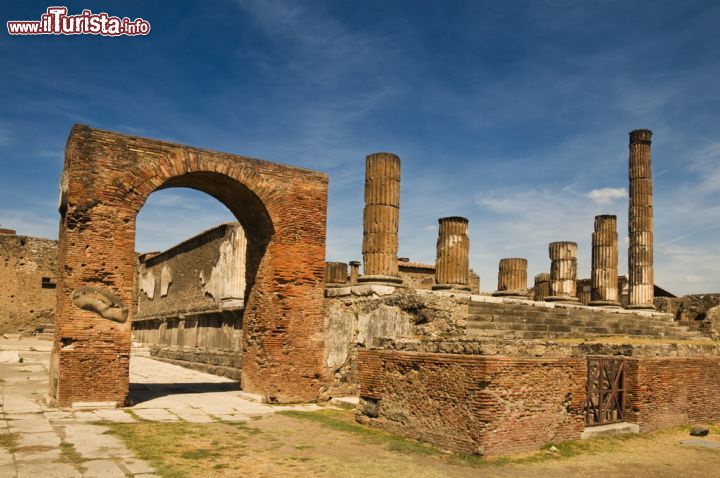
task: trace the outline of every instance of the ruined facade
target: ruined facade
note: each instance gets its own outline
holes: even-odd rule
[[[246,293],[245,260],[247,241],[242,227],[236,222],[220,225],[193,237],[163,252],[139,256],[137,287],[137,310],[132,326],[134,340],[150,347],[153,357],[212,373],[240,379],[242,367],[244,297]]]
[[[13,230],[3,229],[0,233],[0,292],[0,333],[20,333],[31,334],[37,331],[52,328],[55,318],[54,314],[56,297],[57,265],[57,241],[25,236],[17,236]]]

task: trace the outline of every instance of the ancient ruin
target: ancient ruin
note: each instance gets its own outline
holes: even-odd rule
[[[610,215],[600,215],[595,217],[594,230],[592,239],[591,299],[588,305],[595,306],[619,306],[618,293],[618,241],[616,216]]]
[[[493,295],[498,296],[505,296],[522,298],[528,296],[527,289],[527,259],[521,258],[504,258],[499,261],[498,282],[498,288]]]
[[[461,217],[445,217],[439,219],[439,236],[437,242],[436,269],[436,283],[432,290],[443,290],[470,291],[469,283],[469,252],[468,219]]]
[[[135,219],[146,198],[155,190],[172,187],[188,187],[207,192],[229,208],[241,224],[247,238],[243,331],[242,387],[277,401],[315,400],[323,383],[322,352],[325,225],[327,198],[327,177],[322,173],[241,157],[102,131],[83,126],[74,126],[67,143],[60,209],[59,263],[57,315],[49,396],[61,407],[86,402],[124,403],[128,393],[128,373],[135,284]],[[116,297],[119,306],[129,308],[128,321],[117,322],[72,303],[73,294],[87,286]],[[212,276],[204,278],[211,286]]]
[[[653,245],[653,212],[652,189],[652,173],[650,148],[652,134],[651,130],[641,129],[630,132],[629,175],[630,182],[629,215],[629,238],[630,242],[628,252],[629,302],[629,308],[653,308],[654,290]]]
[[[267,402],[321,401],[344,395],[359,396],[356,421],[465,453],[491,456],[536,449],[551,441],[586,438],[607,431],[645,431],[697,421],[720,419],[717,405],[720,394],[720,293],[676,297],[654,284],[652,254],[652,180],[650,172],[650,130],[635,130],[630,135],[630,238],[628,276],[619,275],[617,218],[606,214],[596,216],[591,243],[555,242],[548,245],[549,259],[528,289],[528,260],[516,257],[499,259],[497,289],[491,293],[480,292],[480,278],[471,271],[467,217],[449,216],[439,219],[435,265],[399,257],[400,158],[385,152],[366,157],[362,262],[324,261],[328,177],[320,173],[249,158],[76,126],[69,136],[62,179],[60,241],[45,241],[0,233],[4,280],[11,285],[0,296],[0,304],[13,314],[0,317],[6,327],[41,324],[35,310],[23,311],[22,304],[37,303],[56,319],[49,400],[63,407],[109,404],[121,406],[127,399],[131,338],[155,359],[238,379],[241,388]],[[231,210],[239,222],[218,225],[161,252],[135,252],[136,214],[153,190],[188,186],[211,194]],[[592,249],[591,277],[578,280],[577,247]],[[48,304],[47,293],[57,296],[56,308]]]
[[[364,282],[393,283],[400,283],[398,268],[398,237],[400,194],[400,157],[390,153],[375,153],[366,157],[365,196],[365,206],[363,214],[363,244],[362,248],[364,275],[360,280]]]
[[[554,242],[549,244],[549,253],[551,261],[550,276],[550,296],[545,297],[545,301],[553,301],[574,302],[578,301],[576,294],[577,258],[577,243],[573,242],[564,241],[562,242]]]

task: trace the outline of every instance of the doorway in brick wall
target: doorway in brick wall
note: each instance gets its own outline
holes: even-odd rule
[[[584,410],[585,414],[585,425],[589,427],[623,422],[625,418],[626,388],[626,360],[622,358],[600,357],[587,357],[587,372],[586,395]]]

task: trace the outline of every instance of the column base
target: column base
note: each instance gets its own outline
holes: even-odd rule
[[[627,309],[640,310],[656,310],[655,306],[652,304],[630,304],[626,306]]]
[[[403,283],[403,279],[397,276],[383,275],[364,275],[358,278],[358,284],[369,283],[375,283],[385,285],[391,285],[396,287]]]
[[[580,300],[578,297],[566,296],[548,296],[544,298],[544,301],[549,302],[558,302],[576,304],[580,302]]]
[[[499,291],[492,292],[494,297],[502,297],[515,298],[526,299],[530,297],[530,293],[518,290],[507,290]]]
[[[436,284],[432,286],[432,290],[437,291],[444,291],[460,293],[470,294],[471,290],[469,286],[460,284]]]
[[[622,308],[621,304],[617,301],[595,300],[597,301],[590,301],[587,305],[594,307],[605,307]]]
[[[350,283],[326,283],[325,286],[325,288],[336,288],[347,287],[351,285]]]

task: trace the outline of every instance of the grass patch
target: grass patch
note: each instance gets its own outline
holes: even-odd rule
[[[0,433],[0,447],[4,448],[12,452],[17,446],[19,437],[19,433],[5,432],[7,433]]]
[[[313,421],[334,430],[352,434],[360,438],[367,443],[378,444],[384,444],[388,449],[399,453],[430,456],[441,455],[443,451],[429,445],[414,440],[367,427],[354,422],[354,415],[346,410],[328,409],[316,411],[304,411],[288,410],[276,412],[281,415],[293,418]]]
[[[243,454],[237,452],[246,447],[248,438],[261,432],[240,422],[219,422],[205,423],[140,421],[136,423],[117,423],[104,421],[102,425],[108,428],[108,433],[118,437],[141,459],[147,462],[154,468],[157,475],[167,478],[181,478],[207,475],[208,468],[213,470],[212,476],[221,474],[235,467]]]
[[[73,444],[65,441],[61,441],[60,445],[61,461],[78,465],[84,471],[83,467],[81,466],[86,460],[78,453]]]

